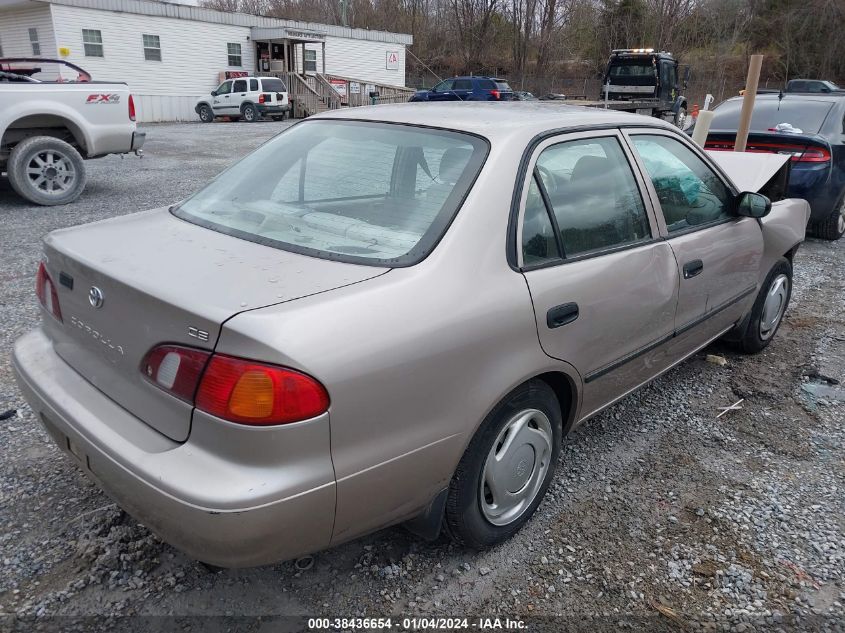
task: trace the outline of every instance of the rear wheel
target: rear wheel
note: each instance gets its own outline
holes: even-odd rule
[[[674,119],[674,125],[681,130],[685,130],[687,126],[687,111],[685,106],[681,106],[675,114]]]
[[[825,219],[818,223],[815,228],[815,233],[822,239],[834,241],[839,239],[845,232],[845,196]]]
[[[740,346],[745,353],[757,353],[769,345],[780,325],[791,298],[792,278],[792,267],[787,259],[781,258],[770,271],[753,305],[748,324],[745,332],[740,340]]]
[[[254,105],[250,104],[245,104],[242,108],[241,112],[242,114],[242,119],[246,122],[255,122],[258,117],[258,113]]]
[[[201,121],[205,123],[211,123],[214,119],[214,115],[212,109],[207,105],[201,105],[198,112]]]
[[[455,472],[449,487],[444,524],[447,532],[456,542],[478,549],[492,546],[509,538],[527,522],[539,506],[554,474],[560,449],[562,427],[560,406],[552,389],[543,380],[531,380],[511,392],[487,417],[470,443]]]
[[[78,198],[85,186],[86,177],[83,159],[76,149],[66,142],[56,138],[47,136],[39,136],[25,139],[16,145],[11,152],[7,167],[7,172],[11,186],[20,196],[33,203],[48,206],[67,204]]]

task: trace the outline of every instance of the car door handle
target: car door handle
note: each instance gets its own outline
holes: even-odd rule
[[[551,329],[557,328],[572,322],[578,318],[579,314],[579,307],[577,303],[568,303],[556,306],[548,310],[547,315],[547,326]]]
[[[703,271],[704,265],[702,260],[693,260],[683,265],[683,273],[684,279],[689,279],[698,275]]]
[[[227,99],[231,97],[228,95],[225,96],[226,100]]]

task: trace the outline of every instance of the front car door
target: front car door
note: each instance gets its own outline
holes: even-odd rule
[[[449,79],[441,82],[433,87],[429,92],[428,101],[438,101],[453,100],[454,98],[452,92],[454,81],[455,80]]]
[[[655,207],[661,235],[666,238],[676,258],[680,284],[675,326],[678,336],[684,336],[674,344],[699,347],[733,326],[749,308],[754,299],[764,247],[763,236],[758,220],[735,215],[733,208],[736,192],[731,184],[723,178],[694,144],[678,134],[668,131],[632,129],[626,132],[643,174],[647,177],[649,194]]]
[[[228,113],[226,108],[227,108],[231,100],[232,80],[227,80],[218,87],[212,100],[212,108],[216,116],[226,115]]]
[[[671,246],[659,238],[658,229],[641,174],[632,168],[633,158],[619,131],[607,130],[557,136],[540,143],[529,162],[526,181],[523,186],[517,242],[517,263],[526,278],[534,305],[540,343],[547,355],[571,363],[579,372],[583,380],[581,418],[585,418],[665,369],[667,361],[660,349],[673,335],[679,278]]]
[[[227,114],[236,115],[240,113],[241,106],[247,97],[248,87],[247,79],[236,79],[233,83],[232,93],[230,101],[227,105]]]

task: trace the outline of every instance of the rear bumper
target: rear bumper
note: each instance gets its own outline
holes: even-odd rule
[[[131,151],[135,151],[140,150],[143,146],[145,142],[146,133],[142,132],[134,131],[132,134]]]
[[[259,104],[255,106],[260,114],[264,115],[281,114],[289,112],[291,108],[290,104],[280,105],[271,105]]]
[[[329,449],[328,415],[284,427],[257,429],[243,427],[195,413],[192,434],[184,444],[175,442],[151,428],[96,389],[57,355],[46,335],[39,328],[18,340],[14,348],[13,368],[24,396],[60,449],[71,455],[84,472],[128,512],[168,542],[194,558],[219,566],[238,567],[259,565],[289,559],[327,547],[330,542],[335,508],[335,484]]]

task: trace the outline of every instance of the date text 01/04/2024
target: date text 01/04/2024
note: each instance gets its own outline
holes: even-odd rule
[[[368,618],[308,618],[308,630],[390,630],[394,629],[410,631],[415,630],[437,630],[441,631],[476,630],[524,630],[528,627],[524,621],[516,619],[492,617],[468,618],[431,617],[380,618],[372,617]]]

